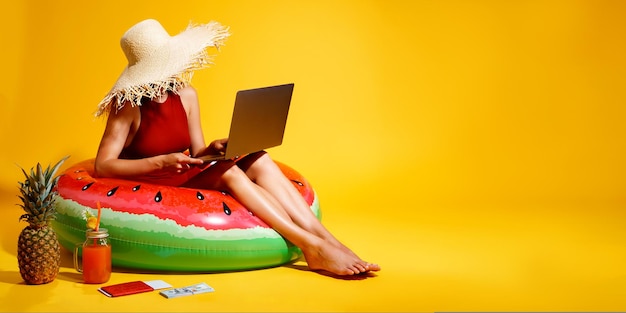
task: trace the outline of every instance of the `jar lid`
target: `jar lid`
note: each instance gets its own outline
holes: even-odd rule
[[[98,230],[90,229],[89,228],[86,232],[86,236],[90,238],[104,238],[109,236],[108,231],[106,228],[99,228]]]

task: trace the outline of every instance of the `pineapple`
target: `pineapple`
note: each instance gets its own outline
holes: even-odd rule
[[[50,227],[50,222],[55,216],[56,211],[53,205],[57,194],[56,187],[59,177],[54,177],[61,164],[69,157],[65,157],[52,167],[48,166],[45,171],[38,162],[35,171],[32,167],[29,174],[22,168],[25,180],[18,183],[21,194],[19,198],[23,201],[20,205],[26,213],[20,217],[20,221],[25,220],[30,224],[22,230],[18,240],[18,262],[21,276],[27,284],[45,284],[53,281],[59,272],[60,264],[60,246],[55,231]]]

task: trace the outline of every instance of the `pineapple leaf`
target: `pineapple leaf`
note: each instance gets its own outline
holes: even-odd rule
[[[37,190],[40,191],[41,186],[45,186],[46,181],[45,178],[46,178],[43,172],[43,171],[42,167],[40,163],[37,163],[37,168],[36,177],[39,178],[38,181]]]
[[[49,165],[44,169],[39,163],[28,172],[22,168],[21,169],[25,179],[19,182],[20,195],[18,197],[22,203],[18,205],[27,213],[20,216],[20,221],[25,220],[30,224],[40,226],[47,225],[49,221],[55,218],[56,211],[54,205],[57,193],[55,189],[60,177],[55,175],[60,167],[69,156],[63,158],[52,167]]]

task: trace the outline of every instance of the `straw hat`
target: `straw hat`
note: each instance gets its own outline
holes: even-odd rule
[[[121,37],[120,45],[127,59],[128,64],[110,91],[99,104],[95,115],[98,116],[111,111],[114,104],[116,110],[120,110],[127,102],[134,106],[139,106],[143,97],[155,98],[170,90],[174,92],[190,83],[194,71],[206,67],[212,63],[206,48],[213,47],[219,48],[229,35],[228,29],[217,22],[210,22],[206,24],[194,25],[190,24],[187,29],[175,36],[170,36],[157,20],[147,19],[133,26]]]

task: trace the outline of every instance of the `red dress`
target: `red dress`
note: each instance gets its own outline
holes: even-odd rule
[[[139,107],[141,116],[140,125],[131,143],[122,150],[119,158],[128,159],[137,159],[178,152],[186,152],[190,147],[191,143],[188,126],[187,114],[178,95],[169,92],[166,102],[160,103],[152,101],[145,103]],[[168,173],[144,175],[135,177],[133,179],[162,185],[179,186],[201,171],[197,168],[192,168],[192,170],[179,174]]]

